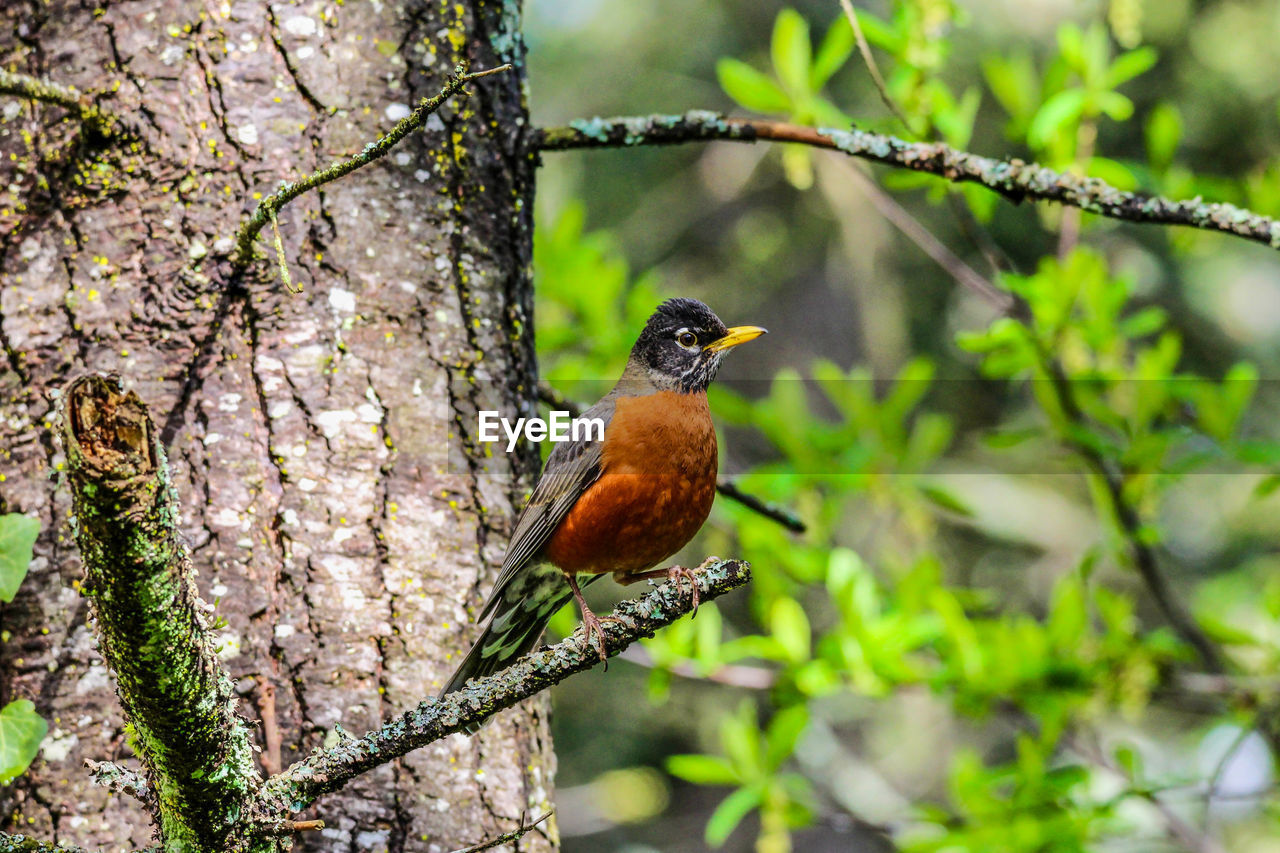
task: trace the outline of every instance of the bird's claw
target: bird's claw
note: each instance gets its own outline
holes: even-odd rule
[[[682,579],[688,579],[692,592],[692,605],[691,618],[696,618],[700,602],[700,590],[695,573],[697,569],[692,569],[677,564],[668,569],[668,581],[679,584]]]
[[[598,652],[600,659],[605,665],[607,671],[607,651],[602,623],[612,618],[606,616],[603,620],[588,609],[582,613],[582,618],[584,630],[584,638],[588,646],[594,645]]]

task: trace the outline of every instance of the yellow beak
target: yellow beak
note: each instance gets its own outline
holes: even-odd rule
[[[707,345],[704,350],[715,352],[729,349],[750,341],[762,335],[767,334],[767,330],[761,327],[753,326],[739,326],[729,328],[725,336]]]

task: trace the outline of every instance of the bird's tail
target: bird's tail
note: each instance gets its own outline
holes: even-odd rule
[[[500,671],[535,647],[552,615],[572,596],[562,572],[549,565],[532,565],[517,573],[503,588],[496,589],[481,614],[482,621],[492,614],[492,618],[481,635],[440,693],[441,697],[461,689],[470,679],[483,677]],[[466,728],[469,734],[479,730],[480,725]]]

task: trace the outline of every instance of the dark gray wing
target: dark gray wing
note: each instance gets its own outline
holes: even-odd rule
[[[481,612],[480,621],[488,617],[503,597],[503,592],[520,570],[526,566],[545,545],[583,491],[600,476],[603,441],[581,439],[557,443],[550,454],[543,473],[519,518],[493,591]],[[583,413],[582,418],[600,418],[607,428],[614,411],[614,397],[611,393]]]

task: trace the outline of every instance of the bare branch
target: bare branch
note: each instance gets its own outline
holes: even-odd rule
[[[221,667],[195,588],[189,554],[178,529],[179,510],[163,448],[145,405],[134,393],[124,393],[115,379],[91,374],[75,380],[64,391],[57,428],[67,457],[67,476],[76,519],[75,534],[85,569],[84,592],[92,601],[103,657],[117,675],[117,692],[133,728],[136,745],[158,793],[155,813],[167,843],[183,848],[215,850],[239,821],[247,800],[260,785],[246,724],[235,712],[236,695],[226,671]]]
[[[278,818],[251,825],[248,834],[266,837],[276,837],[290,835],[298,832],[319,830],[325,828],[325,822],[320,819],[296,820],[285,818]]]
[[[297,182],[283,182],[277,192],[261,200],[250,218],[245,221],[238,232],[233,267],[238,272],[247,267],[254,257],[253,243],[264,226],[269,222],[274,224],[276,216],[285,205],[305,192],[336,180],[383,157],[408,134],[418,128],[452,96],[460,91],[466,83],[491,75],[511,70],[512,66],[508,64],[473,73],[466,73],[466,64],[460,64],[437,95],[422,100],[411,114],[396,124],[392,130],[374,142],[368,144],[360,153],[314,173]],[[286,284],[288,284],[287,268],[277,236],[277,252]]]
[[[910,121],[889,93],[856,14],[850,0],[840,0],[841,7],[852,28],[859,51],[882,101],[908,132],[913,133]]]
[[[469,682],[465,688],[439,699],[426,701],[394,720],[360,738],[348,738],[334,747],[318,750],[266,782],[254,810],[265,819],[305,809],[320,796],[339,789],[356,776],[477,723],[573,675],[601,663],[596,646],[587,641],[581,628],[568,639],[525,656],[501,673]],[[641,637],[649,636],[693,610],[693,596],[686,583],[666,583],[640,598],[621,602],[609,617],[602,619],[605,645],[609,656],[615,656]],[[694,574],[701,600],[706,602],[750,581],[749,564],[735,559],[711,562]]]
[[[1145,536],[1139,510],[1125,493],[1123,473],[1093,445],[1065,434],[1062,439],[1083,461],[1103,485],[1108,496],[1114,516],[1127,545],[1134,566],[1161,613],[1176,633],[1195,650],[1206,668],[1212,673],[1219,674],[1226,672],[1226,663],[1220,648],[1185,608],[1160,568],[1155,552]],[[1076,400],[1070,381],[1057,361],[1042,346],[1037,345],[1042,366],[1047,374],[1054,397],[1065,417],[1075,425],[1086,425],[1087,419]]]
[[[550,818],[553,812],[548,811],[534,821],[526,823],[524,814],[522,815],[520,825],[517,829],[471,847],[454,851],[454,853],[478,853],[512,841],[518,840],[541,823]]]
[[[992,304],[1002,312],[1009,312],[1014,306],[1015,302],[1011,295],[999,288],[968,265],[894,199],[892,195],[884,190],[855,164],[842,161],[846,174],[868,197],[879,213],[897,228],[960,285],[967,288]]]
[[[724,664],[704,673],[692,662],[679,662],[663,667],[673,674],[693,680],[702,680],[739,688],[757,690],[769,689],[777,684],[778,672],[762,667],[737,664]],[[648,669],[655,669],[659,666],[643,646],[634,645],[620,655],[620,659]]]
[[[19,834],[15,835],[0,832],[0,853],[92,853],[81,848],[63,843],[57,843],[45,841]],[[160,848],[156,847],[135,851],[135,853],[160,853]]]
[[[726,498],[732,500],[796,533],[804,533],[808,528],[801,519],[789,510],[744,492],[738,486],[732,479],[722,478],[717,482],[717,491]],[[580,416],[583,410],[582,406],[570,400],[545,381],[540,381],[537,388],[538,397],[543,402],[555,409],[569,412],[572,417]]]
[[[0,69],[0,94],[12,95],[35,101],[63,106],[75,113],[82,124],[104,137],[109,138],[120,135],[123,129],[117,116],[101,108],[90,95],[71,87]]]
[[[763,140],[794,142],[837,151],[871,161],[930,174],[956,183],[972,182],[986,187],[1017,203],[1027,199],[1052,202],[1124,221],[1185,226],[1228,234],[1280,250],[1280,222],[1229,204],[1193,200],[1177,201],[1120,190],[1101,180],[1061,172],[1017,159],[1001,160],[961,151],[941,143],[911,143],[893,136],[858,130],[815,129],[781,122],[724,117],[708,111],[692,111],[683,115],[656,115],[578,120],[565,127],[544,128],[531,135],[531,146],[544,151],[647,145],[665,145],[717,140],[752,142]]]
[[[717,491],[723,496],[740,504],[762,516],[771,520],[796,533],[805,533],[808,527],[800,518],[788,509],[742,491],[734,480],[722,477],[717,483]]]

